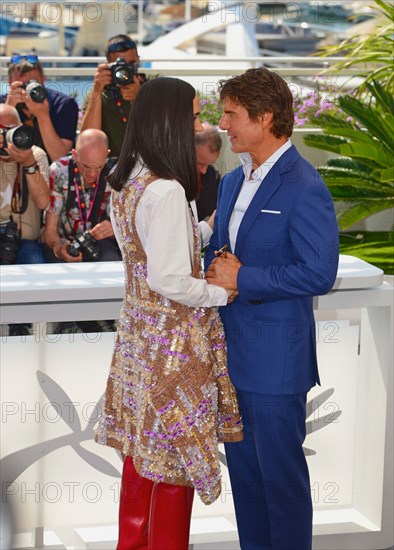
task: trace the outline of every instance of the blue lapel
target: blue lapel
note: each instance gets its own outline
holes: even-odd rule
[[[261,211],[267,203],[276,192],[282,183],[281,176],[292,169],[294,163],[300,156],[295,147],[291,146],[280,158],[275,164],[261,184],[247,209],[241,222],[237,236],[235,255],[238,255],[243,246],[243,242],[256,219],[260,215]],[[231,211],[235,203],[234,200]]]

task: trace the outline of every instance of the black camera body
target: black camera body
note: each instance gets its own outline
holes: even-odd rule
[[[9,156],[5,149],[9,143],[13,144],[17,148],[21,150],[27,150],[31,148],[34,144],[35,140],[35,134],[34,129],[30,127],[25,125],[21,125],[10,128],[0,128],[0,134],[3,138],[4,141],[3,146],[0,150],[0,156]]]
[[[41,103],[48,98],[48,93],[44,85],[34,80],[25,83],[21,86],[26,92],[32,101],[36,103]]]
[[[20,237],[20,232],[17,225],[13,220],[12,216],[10,216],[10,220],[5,223],[0,224],[0,265],[14,265],[16,262],[19,245]]]
[[[129,63],[122,58],[117,58],[116,61],[108,65],[111,72],[112,78],[112,86],[126,86],[134,82],[133,81],[134,75],[138,75],[138,63]]]
[[[67,252],[70,256],[77,257],[81,252],[85,261],[98,261],[101,255],[101,251],[99,247],[95,238],[91,235],[89,231],[85,231],[82,235],[77,236],[73,242],[67,248]]]

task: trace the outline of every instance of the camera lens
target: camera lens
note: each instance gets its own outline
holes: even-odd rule
[[[114,77],[118,85],[127,85],[129,82],[129,72],[127,69],[123,68],[118,68],[114,73]]]
[[[5,140],[7,143],[11,143],[17,148],[21,150],[27,150],[31,148],[34,143],[35,139],[35,134],[33,129],[27,126],[21,125],[14,128],[7,130],[5,136]]]
[[[26,85],[26,91],[33,102],[38,103],[42,103],[48,96],[46,88],[41,84],[37,82],[33,81],[32,81]]]
[[[109,65],[109,67],[112,73],[112,84],[118,86],[126,86],[133,82],[133,76],[138,72],[137,64],[133,63],[127,63],[123,58],[118,58],[115,62]]]

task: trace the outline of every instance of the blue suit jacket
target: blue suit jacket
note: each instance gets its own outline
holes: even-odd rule
[[[235,253],[243,265],[238,274],[238,298],[231,304],[219,309],[225,329],[228,349],[228,366],[231,379],[236,387],[243,390],[271,394],[293,394],[307,391],[319,381],[316,356],[315,323],[313,313],[313,296],[327,293],[335,283],[338,261],[338,229],[331,196],[319,174],[292,146],[285,152],[262,182],[244,216],[238,231]],[[214,256],[213,251],[230,242],[228,230],[230,218],[244,178],[243,169],[239,167],[224,177],[220,185],[214,232],[205,256],[205,264],[207,268]]]

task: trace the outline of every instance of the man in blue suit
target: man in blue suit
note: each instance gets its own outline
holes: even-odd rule
[[[232,303],[219,309],[227,337],[229,373],[237,390],[244,423],[244,442],[225,445],[241,546],[242,550],[310,550],[312,538],[312,507],[308,469],[302,446],[305,436],[306,396],[309,389],[319,382],[316,354],[315,325],[313,313],[313,296],[329,292],[336,278],[338,259],[338,230],[331,197],[322,179],[312,165],[302,158],[290,141],[294,118],[291,93],[286,83],[279,75],[263,68],[249,70],[220,84],[223,114],[219,127],[227,131],[233,152],[241,153],[242,165],[225,176],[220,184],[214,232],[205,257],[207,281],[234,291]],[[218,256],[214,253],[227,244],[229,252]]]

